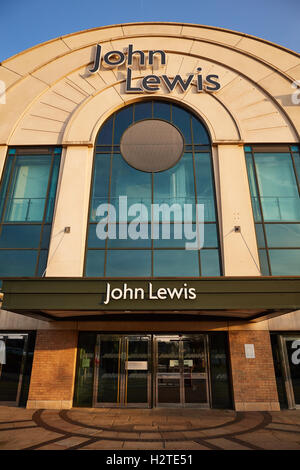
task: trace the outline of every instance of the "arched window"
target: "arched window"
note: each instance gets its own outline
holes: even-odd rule
[[[221,275],[218,231],[210,140],[209,136],[204,126],[196,116],[185,109],[170,102],[148,100],[127,106],[116,112],[102,125],[96,140],[86,252],[85,277],[184,277],[217,276]],[[201,205],[204,205],[204,246],[187,250],[187,243],[192,243],[197,233],[197,214],[201,214]],[[103,240],[103,230],[108,231],[110,237]],[[157,210],[163,203],[165,210],[163,214]]]

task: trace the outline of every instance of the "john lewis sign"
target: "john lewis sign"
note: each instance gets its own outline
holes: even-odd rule
[[[182,287],[178,288],[161,287],[155,290],[151,282],[148,283],[148,291],[146,292],[144,288],[138,287],[128,287],[128,283],[123,283],[123,287],[112,288],[111,284],[108,281],[106,284],[106,289],[104,305],[110,304],[111,300],[146,300],[144,299],[153,300],[172,300],[176,299],[181,300],[196,300],[196,289],[188,287],[187,283],[183,283]]]
[[[157,57],[160,61],[161,65],[166,65],[166,53],[162,50],[150,50],[147,58],[145,52],[139,50],[135,50],[132,44],[128,44],[127,53],[117,50],[113,50],[106,53],[102,57],[102,47],[99,43],[96,47],[95,59],[93,66],[89,71],[92,75],[100,70],[101,64],[105,67],[114,68],[122,65],[127,62],[127,72],[125,89],[126,93],[154,93],[160,90],[163,83],[169,92],[173,91],[177,87],[186,92],[193,82],[197,92],[204,92],[202,91],[213,92],[220,89],[219,76],[214,74],[209,74],[205,76],[201,73],[202,67],[197,67],[197,73],[191,73],[185,78],[178,74],[173,77],[169,77],[164,74],[160,76],[153,74],[147,75],[140,80],[139,86],[133,86],[132,81],[132,72],[133,60],[135,59],[140,66],[145,66],[147,62],[151,67],[154,63],[154,58]]]

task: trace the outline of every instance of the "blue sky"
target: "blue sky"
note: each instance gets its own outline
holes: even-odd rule
[[[202,24],[227,28],[254,35],[277,43],[294,50],[300,53],[300,0],[171,0],[50,0],[46,1],[38,0],[0,0],[0,61],[37,44],[59,36],[85,29],[119,23],[146,21],[172,21]]]

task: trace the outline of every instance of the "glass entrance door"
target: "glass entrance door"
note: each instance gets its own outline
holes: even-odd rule
[[[209,386],[207,366],[207,343],[205,335],[184,335],[180,336],[159,336],[155,337],[155,386],[154,393],[156,406],[196,406],[209,407]]]
[[[300,408],[300,336],[291,337],[291,336],[281,337],[283,357],[283,369],[285,377],[286,390],[288,403],[289,408]]]
[[[127,406],[150,407],[151,352],[151,344],[150,337],[142,335],[119,336],[97,335],[95,362],[94,389],[94,406],[110,406],[125,407]]]
[[[0,404],[6,404],[19,405],[23,376],[26,352],[27,352],[28,338],[28,334],[0,334]]]

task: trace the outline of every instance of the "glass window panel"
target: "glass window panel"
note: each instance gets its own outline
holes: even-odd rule
[[[300,247],[300,224],[265,224],[265,228],[266,232],[268,247]]]
[[[230,378],[230,374],[228,360],[228,338],[227,333],[218,331],[219,332],[210,332],[209,337],[210,375],[211,383],[212,407],[229,409],[232,408]]]
[[[5,221],[39,221],[43,220],[45,202],[46,198],[51,164],[51,155],[46,155],[40,156],[36,155],[31,157],[17,156],[11,182],[5,214]]]
[[[37,258],[38,250],[0,250],[0,276],[4,277],[29,276],[34,276],[36,267]]]
[[[86,276],[95,277],[103,277],[104,275],[104,267],[105,251],[103,250],[89,250],[87,251],[86,262]]]
[[[43,277],[45,274],[46,269],[47,265],[48,254],[48,250],[41,250],[40,253],[38,267],[38,271],[37,276]]]
[[[1,185],[0,198],[0,221],[2,217],[2,213],[5,201],[5,198],[8,186],[11,173],[12,163],[13,165],[14,158],[15,157],[11,156],[7,158],[7,162],[5,166],[2,183]],[[1,177],[0,180],[1,182]]]
[[[91,248],[105,248],[105,240],[99,239],[96,232],[97,226],[97,224],[89,224],[88,235],[88,247]]]
[[[199,277],[198,251],[194,250],[186,251],[188,250],[155,250],[154,253],[153,270],[154,268],[154,276],[158,276],[162,277],[165,276],[169,277],[192,276]]]
[[[214,247],[218,247],[218,237],[216,224],[205,224],[204,227],[204,247],[210,247],[208,248]]]
[[[201,272],[202,276],[220,276],[220,269],[219,252],[220,251],[211,249],[209,250],[202,249],[200,252],[201,268]]]
[[[184,137],[185,143],[186,144],[191,144],[192,142],[191,131],[191,117],[190,113],[189,113],[183,109],[175,105],[172,105],[172,123],[180,130]]]
[[[96,333],[92,333],[80,332],[78,342],[77,365],[77,369],[75,386],[74,397],[74,406],[88,406],[92,407],[93,393],[94,365],[95,353]]]
[[[148,102],[139,103],[135,104],[134,109],[134,121],[136,122],[145,119],[151,119],[152,117],[152,101],[146,101]]]
[[[194,145],[195,144],[199,144],[206,145],[210,144],[210,139],[206,130],[203,124],[197,119],[193,116],[192,117],[193,140]]]
[[[171,120],[171,114],[170,116],[171,108],[169,103],[161,102],[154,102],[153,104],[153,108],[154,118],[157,118],[169,121]]]
[[[55,203],[55,199],[57,187],[58,178],[60,166],[60,160],[61,158],[60,153],[55,155],[53,165],[52,173],[49,191],[47,206],[46,221],[47,222],[52,222],[53,214]]]
[[[300,221],[300,199],[290,153],[280,153],[276,154],[266,153],[256,153],[255,158],[256,168],[264,217],[265,221]]]
[[[267,254],[266,250],[260,250],[258,251],[259,255],[261,272],[262,275],[266,276],[270,275],[270,273],[268,263]]]
[[[255,224],[257,239],[258,247],[261,248],[265,247],[265,240],[264,235],[263,228],[262,224]]]
[[[112,143],[112,138],[113,120],[113,116],[107,120],[103,125],[99,134],[96,143],[96,145],[111,145]]]
[[[280,249],[282,250],[270,249],[269,252],[270,261],[272,274],[274,276],[279,275],[277,276],[290,275],[300,275],[300,249],[296,250],[290,249]]]
[[[44,225],[43,230],[41,246],[42,249],[48,249],[50,241],[50,237],[52,225],[50,224],[46,224],[48,225]]]
[[[185,243],[190,243],[195,241],[196,228],[196,224],[185,224],[177,223],[171,224],[153,223],[152,229],[154,234],[158,234],[159,238],[153,240],[154,248],[185,248]]]
[[[211,157],[210,153],[196,153],[195,156],[196,185],[197,191],[197,200],[198,204],[204,204],[204,211],[205,221],[216,221],[213,181],[211,161]]]
[[[111,192],[110,203],[115,207],[117,220],[119,219],[125,221],[126,212],[119,217],[119,196],[126,196],[128,209],[132,204],[144,204],[146,208],[145,218],[140,212],[141,206],[140,208],[136,207],[137,211],[135,214],[128,218],[128,220],[141,216],[141,220],[145,221],[150,220],[151,214],[152,187],[151,182],[151,173],[148,173],[136,170],[126,163],[121,155],[113,155],[112,170]]]
[[[252,156],[251,154],[246,154],[246,162],[247,166],[249,183],[251,195],[254,220],[258,222],[262,220],[261,215],[260,207],[259,203],[259,199],[257,190],[255,173],[254,168]]]
[[[299,146],[295,145],[293,145],[292,144],[291,149],[293,152],[298,152],[299,150]]]
[[[101,403],[116,403],[119,401],[120,379],[121,342],[121,339],[116,339],[102,338],[100,344],[100,360],[98,372],[98,382],[97,401]]]
[[[114,144],[119,144],[121,140],[121,138],[125,130],[132,124],[133,120],[133,106],[129,106],[125,108],[116,113],[114,131]]]
[[[38,248],[40,241],[41,225],[14,225],[2,225],[1,233],[0,238],[0,248]]]
[[[96,213],[97,207],[101,204],[108,202],[109,182],[110,172],[110,154],[96,154],[95,158],[94,167],[94,177],[92,193],[91,210],[91,215],[90,217],[92,221],[96,221]]]
[[[151,248],[151,225],[147,223],[143,223],[141,224],[132,222],[129,224],[124,223],[122,224],[111,224],[110,227],[112,231],[111,233],[117,237],[114,239],[109,238],[107,248]],[[126,235],[127,233],[127,239],[120,238]],[[142,238],[136,238],[140,235]]]
[[[106,277],[118,277],[127,276],[131,277],[140,276],[151,276],[151,250],[109,250],[107,254]]]
[[[295,153],[293,156],[294,156],[294,160],[297,174],[299,184],[300,182],[300,155],[299,153]]]
[[[252,150],[251,146],[245,146],[244,148],[245,152],[251,152]]]
[[[171,221],[183,221],[183,214],[184,204],[191,204],[195,207],[195,192],[193,172],[193,163],[192,154],[186,153],[174,167],[162,172],[156,173],[153,175],[154,183],[154,204],[167,204],[169,207],[175,204],[179,205],[178,209],[171,213]],[[195,220],[195,216],[193,213],[193,220]]]

